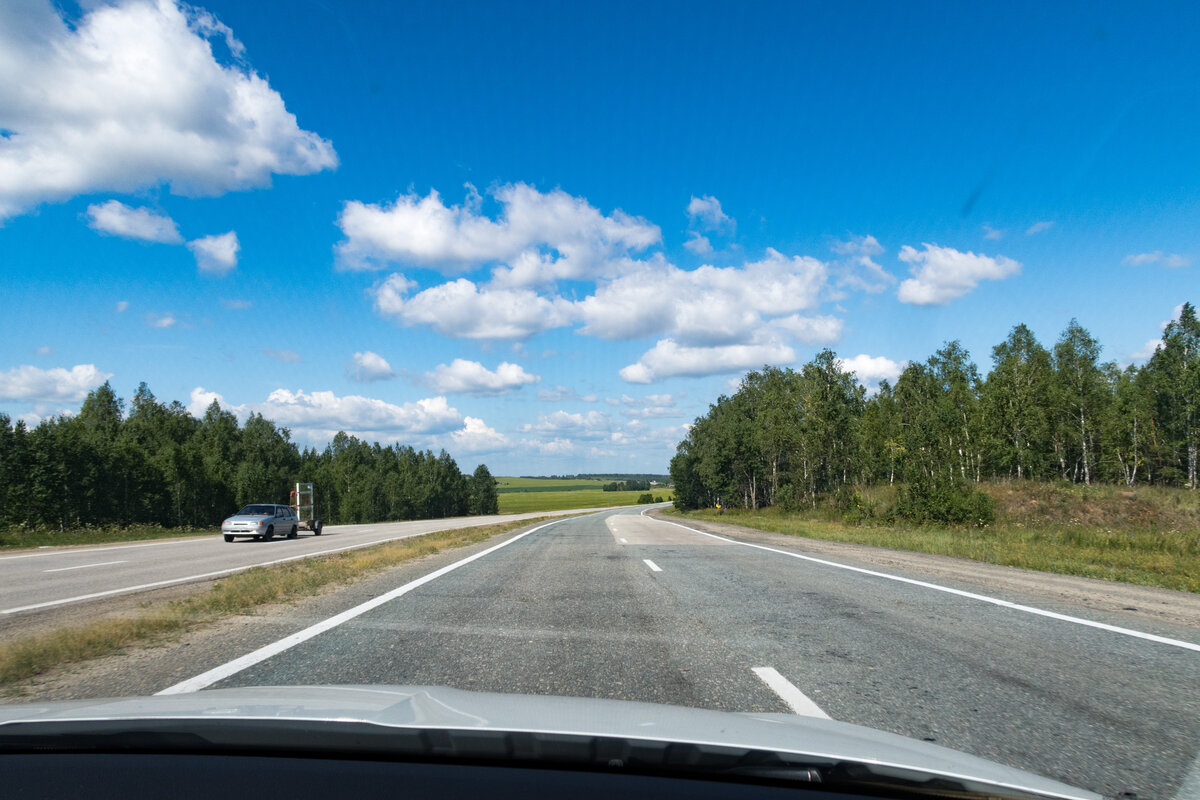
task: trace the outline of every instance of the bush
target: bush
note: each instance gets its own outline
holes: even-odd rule
[[[652,494],[648,493],[643,493],[638,497],[637,502],[639,504],[649,504],[655,502]]]
[[[995,503],[990,496],[961,480],[934,481],[924,477],[909,483],[900,490],[896,508],[896,515],[901,518],[919,524],[937,523],[953,525],[984,526],[995,520]]]
[[[661,503],[664,502],[663,497],[661,496],[655,496],[653,502],[657,503]]]

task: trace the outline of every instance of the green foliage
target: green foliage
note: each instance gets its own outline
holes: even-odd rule
[[[646,492],[638,496],[637,500],[637,504],[649,504],[655,502],[654,496],[650,493]]]
[[[469,513],[496,513],[495,483],[482,465],[469,480],[447,453],[418,452],[409,447],[371,445],[339,432],[324,451],[299,451],[288,430],[255,413],[240,428],[236,417],[213,402],[198,420],[179,403],[161,404],[143,382],[127,405],[105,384],[88,394],[78,415],[45,419],[31,430],[0,413],[0,529],[61,531],[109,526],[157,526],[173,528],[212,526],[248,502],[286,502],[296,480],[316,483],[318,516],[326,523],[360,522],[457,516]]]
[[[1100,360],[1101,345],[1073,319],[1050,351],[1041,345],[1028,327],[1018,324],[992,352],[993,368],[984,379],[959,341],[948,342],[925,361],[908,364],[894,385],[884,380],[870,398],[831,350],[822,351],[798,371],[769,367],[747,374],[735,394],[719,397],[688,431],[670,464],[678,509],[779,507],[794,511],[827,508],[854,525],[886,513],[879,506],[855,501],[853,486],[905,485],[896,511],[904,519],[969,525],[986,524],[992,512],[986,499],[970,488],[988,479],[1059,480],[1090,486],[1100,483],[1196,488],[1200,481],[1200,321],[1190,303],[1183,304],[1179,319],[1166,326],[1161,346],[1145,366],[1123,368]]]

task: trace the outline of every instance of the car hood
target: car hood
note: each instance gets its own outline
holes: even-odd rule
[[[241,522],[256,523],[264,521],[271,518],[269,515],[235,515],[225,519],[224,522],[227,523]]]
[[[312,734],[341,726],[356,730],[355,747],[363,747],[364,735],[399,742],[415,730],[463,731],[468,752],[493,733],[577,737],[587,740],[620,740],[632,746],[666,742],[697,746],[697,753],[711,747],[768,753],[795,764],[799,755],[814,763],[848,763],[865,766],[874,780],[926,781],[947,778],[967,791],[1011,796],[1095,799],[1099,795],[939,746],[851,724],[803,716],[763,713],[734,713],[614,700],[482,693],[438,687],[378,686],[289,686],[212,690],[180,695],[0,706],[0,747],[34,739],[43,732],[57,736],[88,730],[110,736],[126,731],[185,731],[219,739],[222,729],[255,722],[278,741],[287,734],[303,734],[297,741],[316,741]],[[237,742],[255,741],[242,729]]]

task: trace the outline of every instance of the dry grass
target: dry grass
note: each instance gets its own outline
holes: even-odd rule
[[[315,594],[332,585],[348,583],[375,572],[428,555],[481,542],[488,538],[549,519],[539,518],[507,523],[437,532],[367,548],[267,567],[258,567],[215,581],[209,590],[184,599],[142,609],[133,615],[108,617],[85,625],[70,626],[0,644],[0,687],[9,688],[15,683],[42,673],[54,667],[106,656],[131,645],[152,643],[221,618],[250,611],[262,605],[290,601]]]

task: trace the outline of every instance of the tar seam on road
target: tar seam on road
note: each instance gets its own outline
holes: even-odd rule
[[[798,715],[828,719],[832,718],[802,692],[772,667],[756,667],[751,670]]]
[[[663,570],[650,559],[643,559],[643,561],[652,571],[656,572],[660,572]]]
[[[542,524],[491,547],[446,566],[298,632],[192,678],[155,693],[161,695],[188,693],[197,691],[235,674],[267,659],[405,594],[448,573],[494,552],[538,531],[568,519],[564,518]]]
[[[115,589],[30,605],[0,610],[0,614],[10,614],[84,601],[117,594],[128,593],[180,583],[233,574],[256,567],[273,565],[323,555],[341,552],[434,533],[439,531],[413,533],[347,546],[225,569],[212,572]]]
[[[710,533],[667,520],[649,518],[662,523],[673,525],[695,533],[731,543],[841,569],[930,589],[1036,615],[1199,652],[1200,644],[1165,637],[1027,606],[979,594],[918,580],[839,563],[765,546],[736,540]]]
[[[116,561],[104,562],[66,567],[43,570],[43,573],[48,573],[68,571],[93,567],[112,565],[116,564],[127,563],[127,560],[118,560]]]

